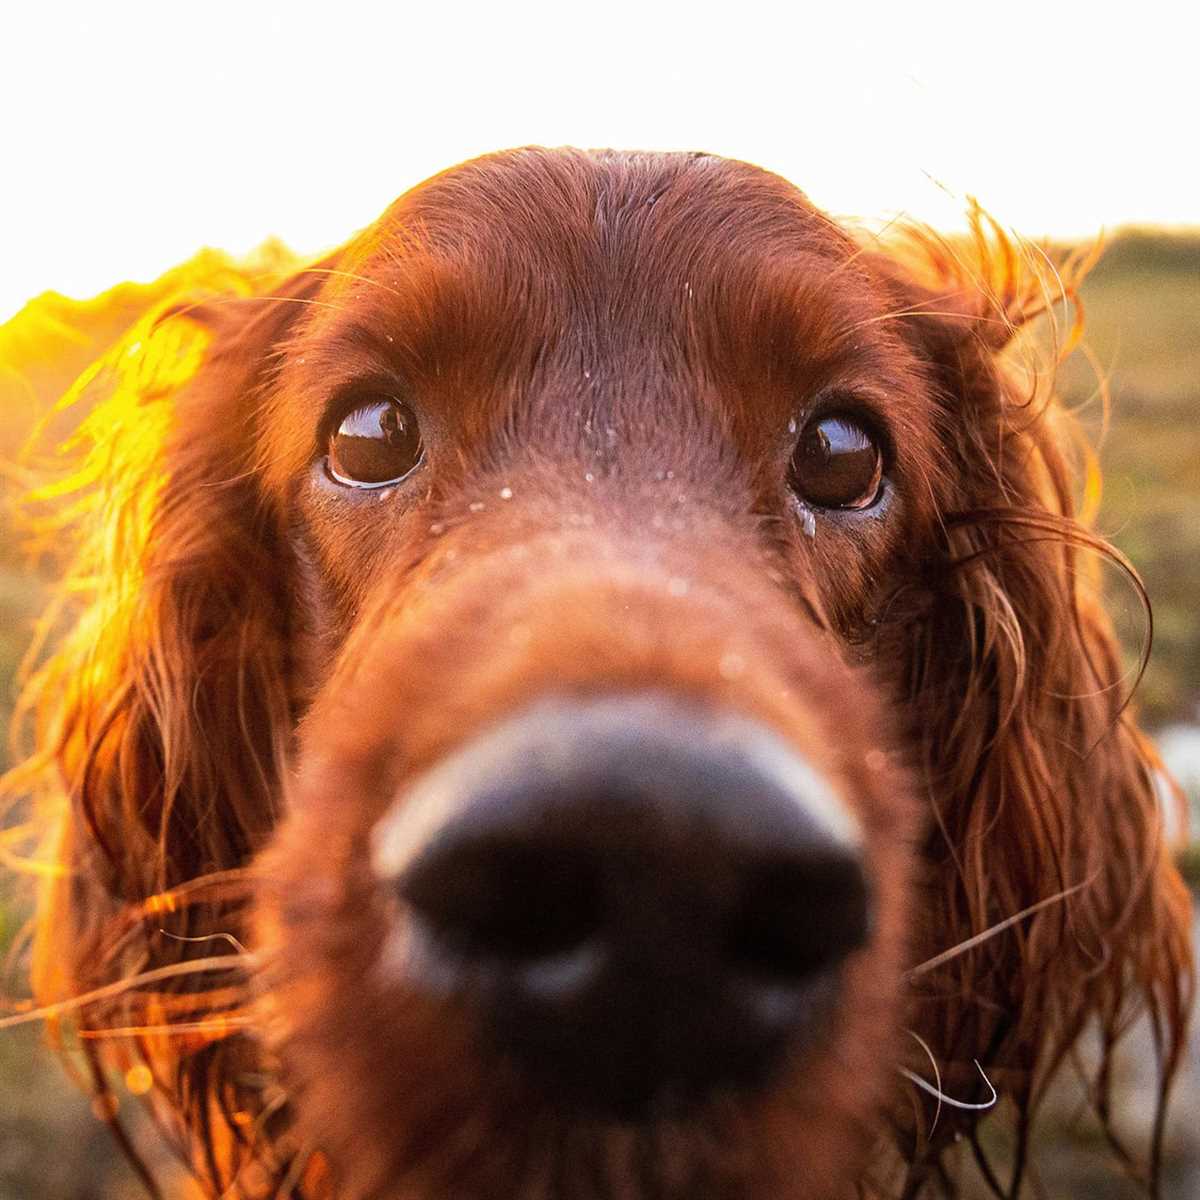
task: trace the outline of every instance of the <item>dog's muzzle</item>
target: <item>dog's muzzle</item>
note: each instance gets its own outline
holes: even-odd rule
[[[400,900],[405,984],[460,1001],[476,1014],[488,1045],[560,1101],[621,1119],[637,1117],[653,1106],[690,1104],[723,1087],[758,1087],[836,1018],[841,963],[871,938],[872,904],[859,827],[832,787],[793,746],[758,722],[662,696],[635,695],[545,700],[469,741],[406,788],[372,833],[374,875]]]

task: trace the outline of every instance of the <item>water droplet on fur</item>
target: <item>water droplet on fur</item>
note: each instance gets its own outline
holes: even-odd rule
[[[794,417],[788,421],[788,433],[791,435],[795,435],[798,431],[798,420]]]
[[[800,512],[803,531],[808,538],[815,538],[816,530],[816,525],[815,516],[811,509],[805,505],[800,505]]]
[[[513,496],[513,492],[511,488],[506,486],[499,490],[499,495],[502,500],[511,500]]]
[[[485,510],[485,504],[481,501],[470,502],[469,507],[470,512],[477,513]]]
[[[733,680],[739,678],[745,671],[745,661],[741,655],[734,652],[727,652],[721,657],[718,667],[720,675],[727,680]]]
[[[447,527],[444,522],[438,521],[430,524],[429,531],[433,536],[440,536],[445,533]]]
[[[594,474],[591,472],[587,472],[584,476],[585,482],[590,484],[594,482],[595,478]]]

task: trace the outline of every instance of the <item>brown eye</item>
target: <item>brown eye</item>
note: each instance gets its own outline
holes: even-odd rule
[[[831,509],[866,509],[878,499],[882,480],[882,455],[879,445],[866,429],[850,417],[832,416],[813,420],[804,429],[792,458],[789,478],[792,487],[799,497],[813,506]]]
[[[418,466],[423,456],[423,447],[416,415],[408,405],[394,398],[380,398],[361,404],[346,415],[328,441],[327,468],[329,475],[337,482],[350,487],[371,488],[399,482]]]

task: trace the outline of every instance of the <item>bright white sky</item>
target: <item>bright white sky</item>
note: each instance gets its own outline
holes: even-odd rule
[[[150,279],[207,243],[241,253],[273,233],[304,253],[335,244],[372,219],[397,193],[444,166],[484,151],[521,143],[704,149],[754,161],[786,175],[834,213],[881,220],[901,210],[945,227],[955,224],[972,192],[1005,223],[1027,234],[1085,234],[1131,222],[1200,224],[1199,98],[1193,18],[1184,3],[975,2],[805,5],[797,0],[672,3],[407,2],[324,0],[317,4],[238,2],[75,3],[5,3],[0,21],[0,320],[45,288],[85,297],[125,278]]]

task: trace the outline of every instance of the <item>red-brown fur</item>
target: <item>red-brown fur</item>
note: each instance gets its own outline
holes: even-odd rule
[[[211,1196],[584,1198],[813,1200],[954,1190],[953,1146],[981,1114],[938,1105],[906,1082],[901,1067],[933,1080],[926,1043],[948,1096],[985,1100],[977,1062],[1017,1116],[1019,1181],[1029,1120],[1048,1081],[1089,1024],[1111,1039],[1139,1009],[1154,1018],[1170,1080],[1190,995],[1188,898],[1165,852],[1150,752],[1125,707],[1129,688],[1092,577],[1109,550],[1074,518],[1069,432],[1043,380],[1020,379],[1005,351],[1017,330],[1052,304],[1050,267],[977,218],[973,238],[951,244],[925,232],[888,245],[850,236],[776,176],[712,157],[524,150],[477,159],[416,188],[338,252],[284,280],[238,280],[150,315],[85,383],[80,473],[50,498],[78,540],[65,601],[77,619],[31,686],[39,749],[15,781],[38,792],[55,825],[35,947],[37,997],[48,1005],[131,980],[63,1011],[83,1034],[100,1092],[134,1062],[153,1071],[152,1105]],[[630,1126],[556,1114],[517,1073],[483,1055],[464,1006],[431,1003],[375,969],[390,917],[366,868],[366,835],[404,781],[498,718],[542,695],[622,689],[656,688],[758,717],[822,767],[863,821],[880,917],[873,943],[847,965],[846,1000],[831,1036],[762,1094],[719,1096],[689,1118]],[[834,385],[875,416],[891,446],[892,499],[882,512],[854,522],[820,514],[810,537],[788,494],[789,421]],[[364,373],[400,380],[424,421],[428,458],[418,479],[385,498],[338,498],[310,482],[328,399]],[[1046,899],[1052,901],[988,937],[968,941]]]

